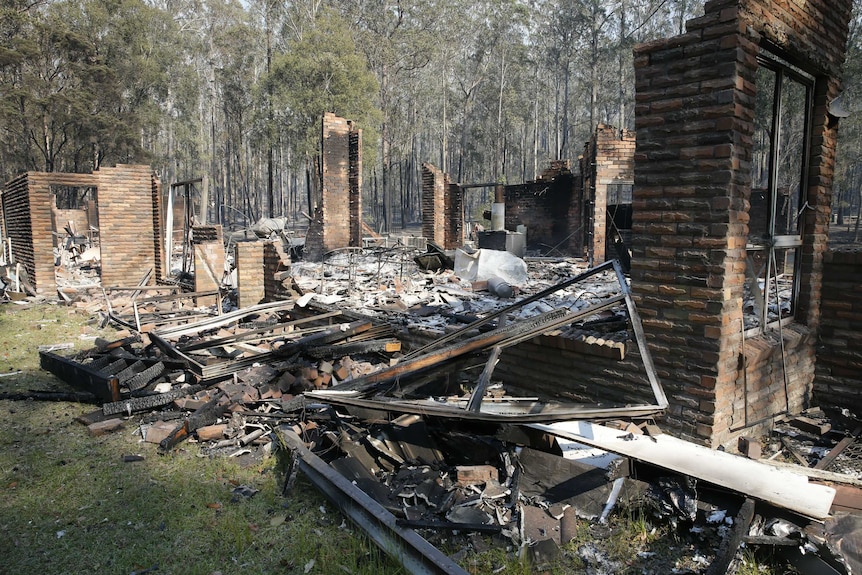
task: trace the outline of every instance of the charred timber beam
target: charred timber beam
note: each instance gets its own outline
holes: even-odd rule
[[[390,353],[400,351],[401,347],[401,341],[395,338],[383,339],[351,342],[341,344],[321,346],[309,349],[308,355],[317,359],[340,357],[348,355],[377,352],[385,352]]]
[[[281,436],[298,462],[299,469],[338,507],[340,511],[365,532],[375,544],[413,575],[466,575],[466,571],[412,530],[398,525],[395,517],[369,496],[310,451],[293,431],[281,427]]]
[[[215,423],[223,412],[225,408],[220,405],[220,393],[195,411],[187,418],[167,437],[159,443],[159,447],[163,450],[170,450],[181,442],[189,437],[194,432],[201,428]]]
[[[131,398],[109,403],[105,403],[102,407],[104,415],[113,415],[123,413],[133,413],[148,410],[167,405],[176,400],[201,390],[202,386],[190,386],[187,388],[163,393]]]
[[[161,337],[166,338],[177,338],[183,335],[189,335],[198,333],[205,330],[218,328],[236,322],[245,317],[262,312],[272,312],[285,310],[293,307],[294,302],[290,301],[280,301],[278,302],[266,303],[244,308],[213,318],[194,323],[161,330],[158,332]]]
[[[279,331],[283,331],[289,328],[316,320],[327,319],[340,315],[340,312],[335,311],[315,316],[299,319],[270,326],[255,329],[238,334],[209,340],[179,347],[184,351],[191,351],[201,349],[254,339],[259,339],[264,334],[270,334],[277,335]]]
[[[92,394],[105,402],[119,401],[120,394],[118,377],[112,375],[108,375],[92,369],[85,365],[68,359],[52,352],[39,352],[41,368],[52,373],[65,382],[75,387]]]
[[[315,346],[329,344],[366,331],[371,328],[371,323],[366,321],[359,321],[348,324],[338,325],[327,328],[321,332],[313,334],[285,344],[276,350],[230,361],[211,364],[204,364],[179,349],[159,334],[153,333],[149,334],[151,341],[167,355],[186,363],[191,371],[203,382],[210,382],[227,377],[259,362],[263,363],[304,351]]]

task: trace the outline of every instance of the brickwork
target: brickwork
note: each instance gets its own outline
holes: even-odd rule
[[[151,169],[144,165],[119,165],[112,168],[101,168],[98,172],[98,194],[102,272],[102,284],[106,286],[135,284],[149,268],[153,269],[153,278],[160,277],[160,267],[162,244],[160,228],[153,228],[158,208],[158,196],[153,194],[154,183]]]
[[[264,244],[263,256],[264,276],[264,293],[265,301],[274,301],[284,299],[288,299],[290,295],[289,291],[285,288],[283,282],[275,278],[276,274],[290,270],[291,259],[289,254],[285,251],[280,241],[275,242],[268,242]]]
[[[220,288],[225,269],[225,250],[222,226],[217,225],[211,226],[194,226],[191,231],[191,240],[194,251],[194,266],[195,277],[194,291],[208,291]]]
[[[851,1],[715,0],[705,3],[705,16],[689,21],[686,34],[635,48],[637,141],[634,200],[632,287],[640,310],[656,367],[671,401],[667,421],[679,433],[713,446],[728,443],[749,424],[789,403],[791,411],[799,409],[809,397],[814,373],[813,336],[817,329],[823,255],[830,207],[836,128],[827,124],[826,103],[838,94]],[[803,224],[805,242],[801,251],[800,291],[795,323],[774,334],[743,338],[742,307],[751,181],[750,177],[757,56],[763,45],[770,45],[816,78],[807,203]],[[738,411],[747,404],[747,419]]]
[[[30,202],[28,183],[28,174],[23,174],[7,183],[2,195],[3,213],[3,226],[4,238],[11,240],[13,261],[21,264],[26,270],[31,282],[41,287],[44,283],[54,283],[53,253],[50,260],[36,257],[36,245],[41,243],[38,239],[34,242],[32,230]],[[40,249],[45,249],[45,245],[39,245]]]
[[[307,229],[303,251],[304,258],[313,261],[320,261],[325,253],[323,241],[324,228],[323,211],[321,207],[317,207],[313,212]]]
[[[820,405],[849,409],[858,415],[862,415],[862,250],[847,250],[826,252],[824,268],[821,307],[821,317],[814,390],[815,401]]]
[[[584,154],[580,159],[581,187],[584,192],[585,203],[584,218],[581,223],[583,227],[587,252],[592,264],[597,265],[616,255],[608,252],[609,236],[613,237],[612,223],[608,219],[608,189],[611,184],[630,184],[634,182],[634,160],[636,144],[635,132],[625,130],[621,131],[612,126],[599,124],[589,142],[585,145]]]
[[[445,249],[450,249],[461,247],[464,242],[464,216],[463,191],[460,186],[454,183],[446,183],[444,190],[444,201],[446,206],[445,221]]]
[[[464,241],[463,216],[463,192],[458,185],[450,182],[448,175],[429,163],[422,163],[422,196],[421,200],[422,218],[422,233],[423,237],[444,249],[453,249],[461,247]]]
[[[556,162],[536,180],[523,184],[504,187],[505,207],[505,228],[514,231],[518,225],[525,225],[527,232],[527,241],[529,246],[542,250],[554,247],[559,250],[551,254],[572,253],[580,256],[583,250],[582,235],[577,232],[581,204],[576,186],[576,179],[570,168],[568,161]]]
[[[361,234],[361,131],[356,128],[353,122],[326,112],[322,121],[321,150],[321,190],[320,205],[315,207],[315,220],[311,223],[304,250],[305,256],[312,260],[320,260],[326,252],[339,248],[362,245]]]
[[[167,266],[167,271],[170,272],[170,254],[166,255],[165,236],[164,238],[165,225],[162,207],[161,183],[159,178],[153,174],[151,181],[150,189],[151,197],[152,228],[154,232],[152,236],[152,242],[154,262],[154,277],[158,278],[162,278],[166,277],[165,266]]]
[[[348,170],[349,222],[350,226],[349,231],[349,245],[355,247],[362,247],[362,241],[362,160],[361,146],[362,140],[362,131],[354,128],[352,123],[348,122],[350,129],[348,136],[348,151],[349,161]]]
[[[504,350],[494,374],[511,387],[524,390],[528,395],[540,394],[549,397],[556,397],[568,401],[593,405],[597,403],[622,405],[627,404],[651,404],[655,403],[636,345],[632,343],[627,344],[625,360],[613,361],[606,357],[583,352],[578,349],[581,342],[556,336],[541,336]],[[615,385],[607,385],[610,380]]]
[[[236,269],[237,287],[238,294],[237,301],[238,307],[243,308],[255,305],[263,301],[265,296],[264,283],[264,242],[240,242],[235,245],[234,260]]]
[[[50,186],[97,187],[101,251],[102,285],[125,285],[133,278],[136,282],[149,267],[154,269],[156,278],[160,272],[163,250],[160,235],[152,225],[159,221],[158,180],[153,177],[149,167],[141,165],[120,165],[113,168],[104,168],[91,174],[76,174],[29,172],[10,181],[3,192],[4,220],[13,244],[13,254],[26,268],[38,293],[49,293],[55,290],[53,245],[54,201]]]
[[[66,235],[65,229],[72,221],[73,228],[79,236],[86,236],[89,226],[89,219],[87,209],[59,209],[55,207],[52,210],[52,216],[53,228],[59,235],[55,237],[56,242],[61,242]]]
[[[448,183],[446,175],[435,166],[429,163],[422,163],[422,196],[421,200],[422,218],[422,235],[430,241],[445,249],[445,225],[446,209],[444,199],[444,190]]]

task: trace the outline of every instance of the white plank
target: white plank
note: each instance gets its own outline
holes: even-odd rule
[[[828,516],[835,494],[835,489],[824,485],[809,482],[807,476],[784,469],[777,468],[739,456],[711,449],[664,434],[656,437],[632,436],[618,430],[585,422],[572,421],[549,424],[531,424],[529,427],[648,463],[738,492],[782,508],[788,509],[815,519],[823,519]]]

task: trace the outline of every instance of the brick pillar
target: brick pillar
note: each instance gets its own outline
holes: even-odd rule
[[[264,244],[263,258],[264,270],[264,281],[265,301],[273,301],[289,298],[289,290],[284,287],[283,280],[276,279],[276,274],[290,270],[291,259],[289,254],[285,252],[280,240],[275,242],[268,242]]]
[[[858,415],[862,413],[862,251],[847,249],[828,252],[825,259],[822,292],[820,333],[814,385],[814,393],[818,405],[849,409]]]
[[[444,190],[448,180],[441,170],[429,163],[422,163],[422,197],[421,201],[422,215],[422,234],[428,240],[433,242],[439,246],[443,247],[445,243],[445,197]]]
[[[155,227],[157,219],[154,213],[154,184],[150,167],[146,165],[119,165],[112,168],[102,168],[93,175],[98,177],[98,196],[102,273],[102,282],[104,286],[136,284],[149,268],[153,270],[153,283],[161,263],[157,258],[161,241]]]
[[[264,242],[238,242],[235,247],[235,260],[238,296],[238,307],[243,308],[253,306],[263,301],[265,297],[264,280],[264,265],[263,260]]]
[[[453,249],[461,247],[464,241],[463,191],[460,186],[454,183],[449,183],[445,185],[444,197],[445,207],[444,214],[445,226],[444,240],[443,249]]]
[[[350,246],[351,217],[349,169],[350,165],[350,126],[348,121],[333,114],[325,113],[322,124],[322,196],[321,205],[323,220],[322,248],[324,253],[339,248]]]
[[[194,251],[195,291],[208,291],[220,288],[225,268],[225,251],[222,226],[216,225],[214,226],[193,226],[192,231],[192,243]]]
[[[362,158],[361,148],[362,142],[362,131],[356,128],[352,122],[348,122],[349,127],[348,140],[348,149],[349,163],[348,167],[349,219],[350,224],[349,233],[349,245],[356,247],[362,246]]]
[[[838,81],[851,5],[850,0],[810,0],[803,5],[783,0],[714,0],[706,3],[704,16],[688,22],[686,34],[635,48],[637,153],[635,169],[632,284],[657,369],[671,403],[665,422],[679,433],[717,447],[744,431],[744,412],[750,426],[784,405],[783,387],[787,384],[791,411],[800,409],[808,398],[813,374],[813,330],[817,325],[816,307],[808,303],[819,295],[826,222],[830,209],[835,129],[826,127],[826,102],[838,93]],[[815,95],[808,202],[804,226],[806,237],[799,280],[801,287],[795,323],[783,330],[784,354],[775,334],[749,339],[742,337],[743,301],[747,236],[757,54],[766,40],[805,65],[807,71],[820,79]]]
[[[608,186],[612,184],[634,182],[635,133],[625,130],[621,132],[613,126],[599,124],[585,149],[584,158],[589,159],[581,164],[590,172],[585,178],[590,196],[589,216],[585,222],[590,240],[588,254],[593,265],[598,265],[606,260],[607,252],[607,238],[612,231],[607,217],[608,199]]]

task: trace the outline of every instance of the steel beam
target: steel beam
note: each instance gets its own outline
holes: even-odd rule
[[[398,525],[395,517],[369,496],[310,451],[292,430],[282,427],[279,434],[298,460],[300,470],[355,524],[364,531],[374,543],[411,573],[415,575],[467,575],[466,571],[413,530]]]

